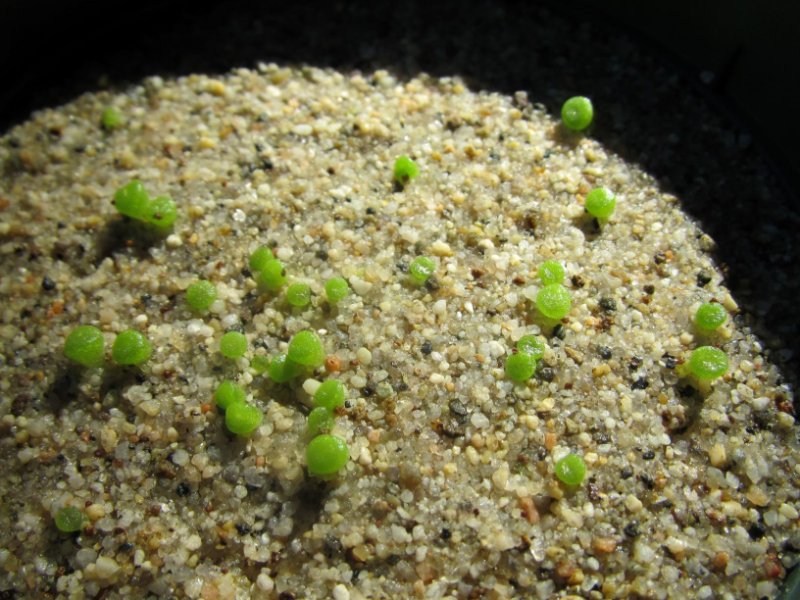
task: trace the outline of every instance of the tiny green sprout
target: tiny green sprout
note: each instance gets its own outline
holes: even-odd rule
[[[170,228],[176,220],[177,216],[177,211],[176,206],[173,200],[166,196],[159,196],[152,200],[149,205],[148,210],[147,222],[162,230]]]
[[[311,288],[306,284],[300,283],[296,283],[289,286],[286,291],[286,297],[288,302],[292,305],[299,308],[306,306],[310,303],[311,295]]]
[[[84,514],[77,508],[72,506],[68,506],[59,509],[54,516],[54,522],[58,530],[65,533],[71,533],[79,531],[83,528],[83,525],[86,520]]]
[[[210,282],[206,280],[199,280],[188,287],[186,291],[186,301],[190,308],[199,313],[207,311],[217,298],[217,291],[215,286]]]
[[[349,458],[349,452],[345,440],[337,436],[326,434],[321,434],[312,439],[306,450],[306,459],[309,474],[325,479],[333,477],[347,462]]]
[[[505,367],[505,372],[508,378],[513,381],[520,382],[526,381],[532,377],[536,368],[536,360],[532,355],[522,352],[518,352],[507,357]]]
[[[64,350],[65,356],[72,361],[87,367],[95,367],[101,365],[104,359],[105,340],[101,331],[93,326],[84,325],[79,326],[72,330],[65,341]]]
[[[532,335],[525,335],[517,343],[517,350],[521,353],[527,353],[537,360],[541,359],[544,355],[547,346],[543,338]]]
[[[410,277],[416,284],[421,285],[425,283],[428,280],[435,270],[435,263],[429,257],[423,256],[418,256],[410,263],[408,272]]]
[[[286,270],[282,262],[277,259],[273,259],[266,262],[258,275],[257,280],[260,287],[268,291],[274,292],[280,289],[284,284],[286,280]]]
[[[335,277],[328,280],[325,284],[326,297],[331,304],[336,304],[347,296],[350,290],[348,283],[343,277]]]
[[[220,353],[224,356],[231,359],[237,359],[243,356],[247,350],[248,345],[246,336],[238,331],[230,331],[225,333],[220,340]]]
[[[263,414],[260,409],[245,402],[234,402],[227,407],[225,414],[225,423],[228,430],[235,434],[242,436],[249,436],[255,429],[259,427],[263,419]]]
[[[575,454],[568,454],[555,463],[555,473],[558,479],[567,486],[577,486],[583,481],[586,471],[586,466],[584,460],[579,456]]]
[[[561,111],[561,115],[564,126],[573,131],[581,131],[587,128],[591,123],[593,119],[593,105],[589,98],[581,96],[576,96],[570,98],[564,102]]]
[[[698,328],[706,332],[710,332],[715,330],[721,326],[728,318],[727,312],[721,304],[714,302],[708,302],[699,307],[695,315],[695,323]]]
[[[313,402],[315,406],[324,407],[332,411],[339,407],[344,405],[346,396],[346,391],[344,385],[338,380],[330,379],[323,382],[318,388],[313,397]]]
[[[286,383],[302,372],[302,367],[296,363],[288,359],[287,354],[280,354],[272,359],[269,366],[268,372],[270,379],[276,383]]]
[[[696,377],[701,380],[713,380],[725,374],[728,369],[728,360],[726,354],[720,349],[710,346],[702,346],[695,349],[691,354],[689,361],[689,371]]]
[[[323,406],[318,406],[309,413],[307,421],[307,427],[308,433],[314,436],[324,433],[328,433],[332,430],[334,423],[333,413],[330,409]]]
[[[607,220],[613,214],[616,203],[616,198],[612,191],[605,187],[599,187],[590,191],[585,198],[585,208],[590,215],[601,221]]]
[[[394,166],[394,178],[396,182],[402,186],[404,186],[411,180],[418,176],[419,172],[419,169],[417,165],[412,159],[407,156],[403,155],[396,160]]]
[[[553,320],[559,320],[565,317],[569,312],[571,308],[571,297],[569,292],[562,284],[552,284],[544,286],[537,294],[536,301],[536,305],[540,312],[546,317]]]
[[[126,330],[117,335],[112,346],[112,358],[114,362],[120,365],[140,365],[149,359],[152,353],[152,346],[145,336],[140,332],[133,330]]]
[[[122,116],[116,108],[112,106],[108,106],[103,111],[101,117],[101,126],[105,129],[110,131],[119,127],[123,124]]]
[[[541,264],[538,270],[538,275],[543,285],[559,284],[563,282],[565,275],[564,267],[558,261],[552,260],[548,260]]]
[[[215,392],[214,397],[217,406],[225,410],[234,403],[245,403],[246,397],[244,390],[238,385],[232,381],[228,380],[223,380],[218,386]]]
[[[138,220],[144,221],[148,219],[150,203],[149,197],[142,183],[135,179],[127,184],[117,189],[114,196],[114,203],[117,210],[122,215]]]
[[[296,363],[307,367],[316,368],[322,365],[325,359],[325,352],[321,341],[317,334],[309,330],[305,330],[299,332],[292,337],[289,343],[287,354],[288,359]]]
[[[252,253],[249,258],[249,266],[251,273],[255,274],[263,270],[267,263],[268,262],[275,259],[274,255],[270,248],[265,246],[261,246]]]
[[[262,374],[268,370],[270,365],[270,360],[267,356],[261,355],[257,355],[252,358],[250,363],[250,367],[258,374]]]

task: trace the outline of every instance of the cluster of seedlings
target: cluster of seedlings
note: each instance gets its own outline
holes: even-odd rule
[[[336,413],[345,405],[347,390],[340,380],[329,379],[316,386],[307,420],[306,464],[309,474],[324,479],[333,478],[348,462],[349,452],[345,439],[333,434]],[[258,374],[264,374],[276,384],[283,384],[302,376],[308,376],[324,364],[326,356],[322,342],[316,332],[305,330],[294,335],[289,342],[287,352],[273,357],[254,356],[249,366]],[[116,191],[114,201],[117,211],[127,217],[163,232],[171,229],[177,217],[176,204],[166,195],[151,199],[140,181],[134,180]],[[304,283],[287,283],[287,269],[268,247],[262,245],[250,255],[248,265],[261,292],[276,293],[286,286],[285,299],[293,307],[304,308],[311,302],[311,287]],[[263,422],[263,411],[247,401],[245,390],[232,380],[222,380],[215,390],[214,399],[224,418],[227,429],[238,436],[251,436]],[[564,285],[565,269],[557,260],[547,260],[539,266],[538,275],[542,285],[535,297],[535,305],[546,324],[555,325],[568,315],[572,307],[571,295]],[[70,360],[86,367],[100,367],[106,364],[104,335],[97,327],[82,325],[72,330],[65,342],[64,353]],[[505,362],[505,377],[517,383],[525,383],[533,377],[547,347],[544,338],[525,334]],[[679,368],[679,375],[702,381],[711,381],[727,373],[728,361],[724,352],[712,345],[697,347]],[[150,358],[153,348],[145,336],[136,330],[126,330],[115,337],[110,357],[118,365],[142,365]],[[593,105],[587,97],[568,98],[561,110],[563,127],[579,133],[588,128],[593,120]],[[585,209],[601,226],[608,222],[616,207],[616,195],[605,186],[590,190],[585,199]],[[186,289],[185,302],[196,314],[206,313],[217,298],[217,289],[211,281],[197,280]],[[580,455],[568,454],[555,463],[555,476],[566,486],[577,486],[585,479],[586,466]],[[710,302],[702,305],[696,312],[694,323],[699,333],[709,336],[729,318],[721,304]],[[242,358],[248,350],[247,338],[239,331],[229,331],[220,338],[219,353],[232,360]],[[57,510],[54,521],[59,531],[70,532],[81,530],[85,519],[80,509],[68,506]],[[436,269],[434,261],[426,256],[417,256],[408,266],[408,279],[415,285],[425,285]],[[393,165],[394,183],[402,188],[419,175],[419,166],[409,156],[400,156]],[[348,282],[342,277],[333,277],[323,284],[328,304],[336,305],[350,294]],[[122,126],[124,120],[116,109],[109,107],[102,113],[101,126],[108,131]]]

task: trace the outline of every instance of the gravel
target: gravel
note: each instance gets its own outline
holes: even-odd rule
[[[120,94],[89,93],[64,106],[41,111],[0,138],[0,273],[0,384],[1,530],[14,532],[0,542],[0,590],[32,596],[139,598],[149,595],[195,598],[276,597],[394,598],[405,597],[693,597],[756,598],[775,595],[782,576],[797,560],[798,450],[790,389],[745,321],[735,317],[716,335],[700,335],[691,324],[692,308],[715,298],[736,316],[739,308],[709,252],[713,242],[652,177],[590,137],[567,133],[526,96],[470,91],[461,80],[262,65],[221,76],[151,77]],[[340,378],[350,390],[334,431],[348,441],[351,460],[336,480],[321,483],[305,475],[307,391],[303,381],[275,386],[248,368],[257,347],[274,356],[303,328],[319,333],[330,360],[312,379]],[[62,358],[63,339],[76,324],[95,324],[108,338],[130,327],[145,332],[155,351],[143,369],[79,369]],[[174,232],[161,238],[118,216],[110,200],[116,187],[139,178],[152,195],[171,195],[180,210]],[[272,246],[293,280],[311,285],[312,305],[293,310],[279,294],[260,294],[246,264],[250,252],[260,245]],[[248,441],[229,436],[213,404],[212,391],[222,378],[237,379],[266,418]],[[558,325],[541,320],[533,305],[540,262],[557,259],[565,266],[573,310]],[[525,334],[543,334],[549,342],[538,375],[524,385],[506,381],[502,365]],[[678,375],[692,348],[709,342],[725,349],[731,372],[711,384],[692,384]],[[599,184],[617,191],[617,211],[602,227],[586,215],[581,202]],[[219,298],[202,319],[185,306],[184,291],[198,276],[216,283]],[[557,483],[553,463],[570,451],[583,455],[588,477],[576,490]],[[88,525],[72,538],[56,531],[51,516],[66,504],[84,509]],[[241,328],[251,347],[236,364],[215,352],[227,328]],[[415,286],[401,267],[423,253],[436,262],[435,285]],[[421,175],[400,190],[391,182],[392,162],[403,153],[417,160]],[[323,281],[341,274],[353,291],[334,308],[324,302]],[[126,121],[113,133],[99,128],[99,114],[111,104]]]

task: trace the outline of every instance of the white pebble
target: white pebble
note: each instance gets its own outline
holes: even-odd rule
[[[76,553],[75,558],[76,562],[80,568],[84,568],[95,561],[97,557],[97,552],[90,548],[83,548]]]
[[[436,240],[431,246],[431,250],[432,254],[442,257],[452,256],[453,252],[450,246],[445,242],[440,240]]]
[[[484,429],[490,427],[490,422],[488,418],[484,414],[480,412],[474,412],[471,417],[470,421],[473,426],[478,429]]]
[[[781,515],[790,520],[794,520],[798,518],[798,512],[791,504],[784,503],[778,508]]]
[[[362,347],[357,350],[356,355],[357,359],[361,364],[366,366],[372,363],[372,354],[366,347]]]
[[[305,392],[311,396],[313,396],[321,385],[321,382],[312,378],[308,378],[303,383],[303,388]]]
[[[167,247],[172,248],[177,248],[183,245],[182,239],[179,235],[175,234],[170,234],[166,239],[166,243]]]
[[[334,600],[350,600],[350,594],[346,587],[340,583],[333,587],[332,593]]]
[[[183,466],[187,464],[189,460],[189,455],[187,451],[183,449],[177,449],[172,453],[171,460],[176,466]]]
[[[108,557],[102,556],[97,559],[95,566],[95,572],[98,577],[102,579],[110,579],[114,577],[120,569],[120,567],[114,559]]]
[[[727,462],[727,458],[726,451],[725,447],[721,444],[717,443],[710,448],[708,452],[709,460],[712,465],[717,468],[721,468],[725,466]]]
[[[263,572],[258,575],[256,582],[259,589],[263,591],[268,593],[273,591],[274,587],[274,582],[272,578],[267,573]]]
[[[185,547],[190,551],[194,551],[201,547],[202,543],[200,536],[196,534],[192,534],[186,539],[185,543]]]
[[[146,400],[139,405],[139,408],[146,414],[152,417],[156,416],[161,412],[161,408],[158,402],[154,400]]]
[[[713,592],[710,586],[704,585],[699,589],[697,593],[697,597],[701,599],[711,598],[713,596]]]
[[[772,403],[769,397],[762,396],[754,399],[752,401],[753,408],[758,411],[762,411],[767,409]]]
[[[629,494],[625,499],[624,503],[626,508],[630,512],[635,513],[639,511],[643,508],[643,504],[634,494]]]
[[[368,293],[372,288],[372,284],[362,279],[357,276],[352,276],[349,281],[350,285],[355,292],[359,295],[364,295]]]
[[[239,315],[235,313],[230,313],[226,315],[221,319],[221,324],[223,329],[227,330],[232,328],[239,323]]]
[[[647,564],[652,562],[655,557],[655,553],[653,549],[644,542],[639,542],[635,545],[634,552],[634,558],[639,562]]]

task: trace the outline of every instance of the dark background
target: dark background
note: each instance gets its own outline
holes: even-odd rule
[[[675,194],[718,243],[716,255],[732,291],[745,310],[742,316],[765,339],[771,356],[796,383],[800,368],[800,325],[795,304],[800,289],[798,244],[800,171],[800,118],[795,117],[800,57],[800,2],[674,0],[668,3],[615,0],[598,3],[581,0],[545,1],[377,1],[360,3],[246,2],[235,0],[213,6],[182,0],[143,1],[132,3],[0,0],[0,133],[28,117],[32,110],[64,103],[83,92],[123,87],[148,75],[172,76],[195,72],[224,72],[235,66],[254,66],[258,60],[364,70],[386,68],[402,74],[462,75],[472,87],[510,94],[521,89],[555,115],[566,96],[581,94],[593,98],[598,118],[589,135],[654,175],[665,189]]]

